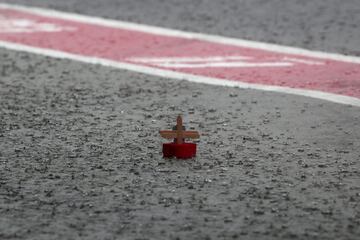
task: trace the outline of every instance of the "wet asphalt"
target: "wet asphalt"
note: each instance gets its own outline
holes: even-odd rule
[[[0,49],[0,239],[337,239],[357,239],[360,234],[360,108],[353,107],[292,95],[204,85],[155,77],[121,70]],[[198,1],[92,1],[71,0],[63,1],[13,0],[8,2],[53,8],[61,10],[180,29],[257,40],[354,55],[359,55],[359,4],[355,0],[341,3],[334,1]],[[198,157],[186,161],[164,160],[161,156],[161,142],[158,130],[172,128],[178,113],[182,113],[187,128],[199,130],[202,135],[198,145]]]

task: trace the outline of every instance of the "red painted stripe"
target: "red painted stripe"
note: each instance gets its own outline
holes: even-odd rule
[[[0,9],[0,41],[4,41],[29,46],[61,51],[63,52],[124,62],[197,75],[243,82],[316,90],[360,98],[360,69],[359,64],[355,63],[336,61],[291,54],[284,54],[251,48],[241,47],[178,37],[170,37],[130,30],[102,26],[61,19],[53,17],[45,17],[16,10]],[[151,58],[181,58],[179,57],[202,58],[206,60],[190,61],[156,61]],[[245,59],[228,59],[229,56],[241,56]],[[212,57],[224,57],[225,61],[220,59],[211,60]],[[11,32],[11,27],[17,30]],[[231,63],[236,65],[230,67]]]

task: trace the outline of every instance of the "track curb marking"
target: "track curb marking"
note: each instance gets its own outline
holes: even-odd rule
[[[4,41],[0,41],[0,47],[17,51],[22,51],[56,58],[67,59],[93,64],[98,64],[157,76],[208,84],[259,90],[298,95],[325,100],[337,103],[351,105],[360,107],[360,99],[353,97],[313,90],[302,89],[278,86],[249,83],[195,75],[150,67],[137,65],[125,62],[121,62],[95,57],[88,57],[54,50],[32,47]],[[91,17],[70,13],[65,13],[57,11],[31,7],[25,7],[16,5],[0,4],[0,8],[6,9],[17,10],[48,17],[58,17],[63,19],[99,25],[139,31],[167,36],[172,36],[230,45],[264,50],[274,52],[299,55],[321,59],[360,64],[360,57],[351,56],[313,51],[297,48],[244,40],[204,34],[198,33],[192,33],[156,27],[124,22],[120,21],[108,20],[97,17]]]

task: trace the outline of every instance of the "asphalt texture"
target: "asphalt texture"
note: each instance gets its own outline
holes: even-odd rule
[[[0,239],[284,239],[357,239],[360,235],[360,108],[353,107],[292,95],[205,85],[156,77],[115,69],[0,49]],[[315,1],[311,2],[295,1],[211,1],[111,1],[25,1],[13,0],[8,2],[25,4],[175,28],[280,43],[313,49],[359,55],[359,13],[359,4],[355,1]],[[188,130],[193,128],[201,132],[197,157],[190,160],[166,160],[161,157],[161,140],[157,130],[172,128],[178,113],[182,113]],[[335,24],[327,28],[326,21]]]

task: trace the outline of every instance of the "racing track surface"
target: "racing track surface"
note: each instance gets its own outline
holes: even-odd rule
[[[360,234],[360,162],[360,112],[358,108],[302,97],[283,94],[203,85],[160,78],[109,68],[0,49],[0,239],[9,239],[356,239]],[[359,29],[357,25],[360,6],[355,0],[340,4],[336,1],[315,1],[305,4],[297,1],[199,1],[195,4],[185,1],[150,1],[146,3],[137,1],[68,1],[13,1],[7,1],[118,19],[195,31],[268,41],[320,50],[359,55]],[[202,132],[198,157],[189,161],[163,160],[160,154],[162,141],[157,130],[170,128],[179,112],[184,113],[185,124]]]

